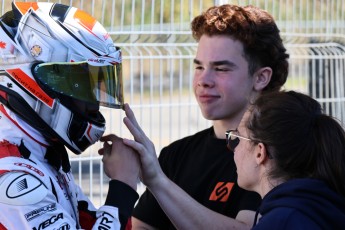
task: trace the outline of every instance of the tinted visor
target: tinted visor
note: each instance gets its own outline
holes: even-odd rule
[[[105,65],[99,66],[91,65],[87,61],[83,62],[42,63],[35,66],[33,71],[35,76],[35,78],[55,92],[80,100],[92,103],[98,103],[102,106],[113,108],[122,108],[124,102],[123,99],[123,87],[121,67],[121,63],[114,65]]]

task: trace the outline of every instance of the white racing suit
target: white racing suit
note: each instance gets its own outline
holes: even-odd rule
[[[113,180],[109,182],[109,189],[107,198],[105,204],[98,209],[96,209],[75,183],[71,171],[65,173],[62,169],[56,170],[45,158],[46,148],[41,146],[32,136],[27,137],[26,132],[19,128],[17,122],[14,128],[10,118],[3,115],[6,115],[0,111],[0,226],[0,230],[5,229],[12,229],[19,230],[30,229],[34,230],[53,229],[59,230],[80,229],[129,229],[131,213],[135,203],[138,198],[138,194],[129,186],[119,181]],[[30,152],[29,157],[24,158],[20,150],[23,144]]]

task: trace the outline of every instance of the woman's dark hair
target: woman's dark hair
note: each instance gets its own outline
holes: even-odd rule
[[[276,92],[264,93],[256,100],[251,108],[252,112],[246,124],[251,134],[251,138],[266,145],[275,162],[274,166],[268,175],[272,178],[279,178],[285,181],[295,178],[313,178],[322,180],[338,193],[345,196],[345,131],[337,120],[323,113],[320,105],[317,101],[306,95],[292,91],[287,92]]]
[[[253,75],[258,68],[265,67],[271,67],[273,73],[270,81],[263,91],[270,91],[279,90],[286,80],[288,75],[288,55],[279,34],[279,30],[272,16],[267,12],[259,8],[250,5],[244,7],[228,4],[211,7],[205,12],[194,18],[191,24],[192,33],[194,38],[199,41],[202,35],[213,36],[226,36],[239,41],[243,44],[244,52],[243,56],[247,61],[249,65],[249,74]]]

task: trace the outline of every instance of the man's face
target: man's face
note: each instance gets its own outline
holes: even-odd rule
[[[193,83],[194,92],[198,103],[205,118],[211,120],[235,120],[240,121],[242,116],[246,110],[249,98],[253,97],[254,92],[253,88],[254,78],[249,76],[248,63],[243,55],[244,53],[242,43],[226,36],[210,36],[203,35],[199,42],[195,61],[195,71]]]

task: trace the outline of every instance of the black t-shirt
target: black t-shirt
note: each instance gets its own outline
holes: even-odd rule
[[[162,149],[159,159],[160,164],[165,174],[173,181],[196,200],[203,205],[217,212],[225,215],[234,218],[240,210],[251,210],[255,211],[259,206],[261,199],[259,195],[253,192],[249,192],[239,188],[236,182],[237,176],[233,153],[226,148],[226,143],[224,139],[216,139],[213,128],[212,127],[174,142],[168,146]],[[162,210],[152,194],[147,189],[141,197],[133,212],[133,216],[142,221],[150,225],[160,229],[175,229],[171,222]]]

